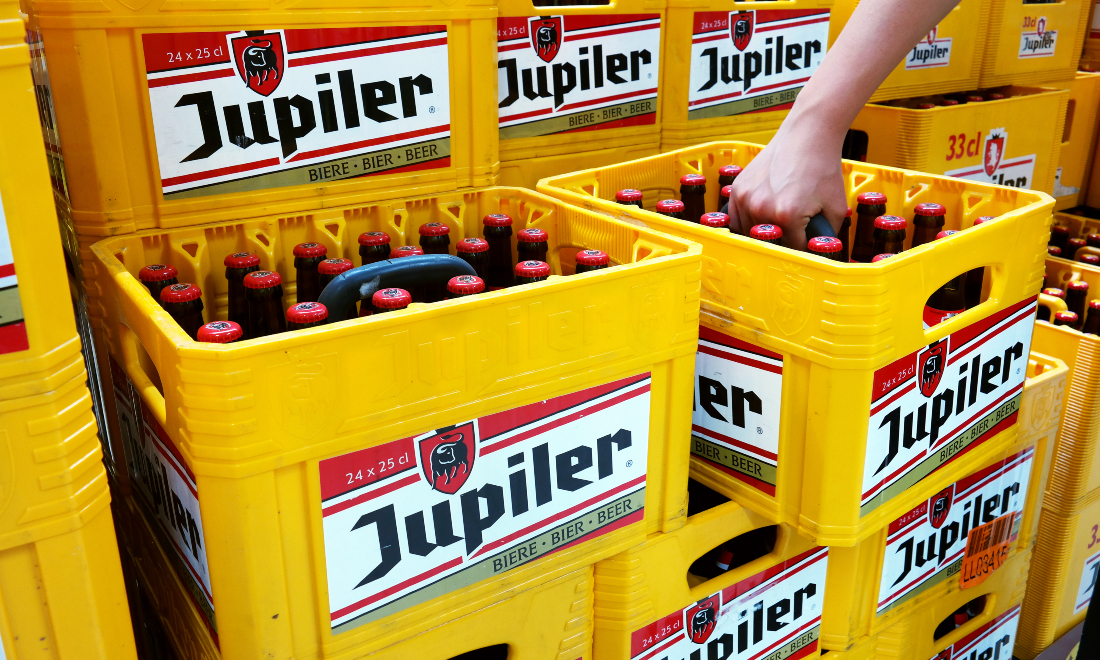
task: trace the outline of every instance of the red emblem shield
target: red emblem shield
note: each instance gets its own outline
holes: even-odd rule
[[[926,40],[929,46],[933,46],[935,44],[938,32],[938,26],[936,26],[927,34]]]
[[[477,429],[474,422],[468,423],[439,431],[425,438],[419,440],[419,449],[422,471],[424,476],[433,489],[446,494],[455,494],[466,481],[473,467],[477,449]]]
[[[729,19],[730,31],[731,37],[736,48],[740,51],[744,51],[748,45],[752,37],[754,29],[754,19],[755,11],[751,11],[731,12]]]
[[[940,652],[933,660],[951,660],[953,646],[949,646],[948,648]]]
[[[940,382],[946,364],[948,351],[947,338],[931,345],[918,355],[917,366],[917,375],[919,388],[924,397],[932,397]]]
[[[1000,165],[1004,153],[1005,135],[993,133],[986,140],[983,158],[983,165],[985,173],[992,177]]]
[[[251,32],[242,37],[237,37],[229,40],[238,73],[248,88],[261,95],[268,96],[273,93],[282,81],[285,68],[285,52],[282,33],[278,32],[265,33]]]
[[[532,46],[539,58],[549,64],[559,52],[563,36],[563,18],[559,16],[553,17],[537,17],[530,19],[528,27]]]
[[[1036,31],[1037,35],[1041,38],[1046,31],[1046,25],[1047,21],[1045,17],[1040,17],[1037,22],[1036,27]]]
[[[685,612],[685,627],[691,640],[698,645],[706,642],[715,628],[720,607],[719,597],[717,594],[699,601]]]
[[[937,529],[941,527],[946,520],[952,504],[953,487],[949,487],[934,495],[929,501],[929,520],[932,526]]]

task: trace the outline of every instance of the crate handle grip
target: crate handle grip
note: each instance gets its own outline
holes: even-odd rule
[[[836,238],[836,234],[831,225],[823,214],[818,213],[812,217],[806,225],[805,232],[807,240],[818,237],[823,237]]]
[[[444,282],[455,276],[477,274],[473,267],[457,256],[449,255],[419,255],[377,262],[349,270],[337,276],[323,290],[318,301],[330,312],[326,324],[345,320],[346,312],[349,306],[361,300],[369,300],[376,290],[393,287],[408,289]]]
[[[132,383],[143,399],[157,421],[162,427],[166,427],[166,405],[164,397],[145,372],[141,364],[138,349],[140,341],[136,334],[126,324],[120,324],[120,339],[123,357],[123,366]]]
[[[1047,307],[1051,313],[1051,319],[1057,312],[1068,311],[1068,307],[1065,301],[1060,298],[1046,294],[1040,293],[1038,299],[1038,304]]]

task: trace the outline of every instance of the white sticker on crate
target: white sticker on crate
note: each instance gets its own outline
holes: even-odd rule
[[[648,456],[651,378],[648,373],[321,461],[319,466],[331,628],[342,632],[493,577],[576,543],[590,540],[643,520]]]
[[[149,33],[142,37],[162,188],[166,198],[171,199],[312,184],[404,171],[444,168],[450,165],[450,107],[448,37],[446,25],[406,27],[252,30],[237,32]]]
[[[1021,188],[1031,188],[1034,182],[1035,154],[1010,158],[1006,157],[1008,134],[1004,127],[982,132],[969,140],[949,138],[948,151],[948,159],[970,157],[980,154],[981,160],[978,164],[946,171],[945,175],[999,185]],[[981,144],[981,151],[976,151],[977,144]]]
[[[688,115],[691,120],[725,117],[763,110],[778,110],[790,107],[798,93],[824,59],[827,47],[830,15],[827,9],[800,10],[753,10],[694,13],[688,104]]]
[[[1051,57],[1055,54],[1058,31],[1051,29],[1045,16],[1025,16],[1021,33],[1018,54],[1018,59],[1027,59],[1047,57]]]
[[[931,660],[1011,660],[1019,621],[1020,605],[1016,605],[934,656]]]
[[[861,515],[865,515],[1016,422],[1026,370],[1037,299],[1032,297],[976,322],[875,372],[862,487]]]
[[[658,14],[601,15],[498,18],[498,104],[500,140],[655,124],[660,74],[661,19]]]
[[[1025,450],[976,472],[941,491],[891,523],[888,528],[878,592],[877,611],[879,615],[901,605],[927,590],[959,573],[970,530],[1008,514],[1015,513],[1012,540],[1016,538],[1027,496],[1028,483],[1034,459],[1034,447]]]
[[[4,206],[4,200],[0,196],[0,354],[24,351],[29,349],[29,342],[24,319],[16,272]]]
[[[951,54],[952,38],[948,37],[938,37],[939,26],[937,24],[910,52],[905,59],[904,70],[918,70],[943,67],[949,66]]]
[[[817,653],[820,622],[824,598],[828,556],[828,549],[820,546],[754,575],[633,632],[631,638],[631,660],[698,660],[702,658],[778,658],[796,660]]]
[[[1083,568],[1075,600],[1074,615],[1084,612],[1089,606],[1100,567],[1100,551],[1086,558]],[[1089,548],[1096,543],[1095,539]],[[1094,540],[1096,527],[1094,529]]]
[[[774,496],[778,466],[780,412],[782,395],[783,365],[782,355],[701,326],[696,362],[692,425],[692,454],[719,468],[733,477],[770,496]]]

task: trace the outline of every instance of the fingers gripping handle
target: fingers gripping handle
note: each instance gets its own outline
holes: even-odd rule
[[[461,258],[450,255],[420,255],[392,260],[382,261],[349,270],[333,279],[322,292],[318,301],[325,306],[329,313],[326,323],[344,321],[347,308],[360,300],[370,300],[376,290],[387,288],[413,289],[421,286],[445,283],[452,277],[463,275],[477,275],[476,271]]]

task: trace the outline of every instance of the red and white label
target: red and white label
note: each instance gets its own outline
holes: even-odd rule
[[[322,186],[331,181],[403,171],[450,167],[450,109],[448,37],[445,25],[406,27],[250,30],[237,32],[149,33],[142,38],[163,194],[170,198],[201,196],[301,185]]]
[[[957,573],[963,559],[970,531],[1006,515],[1015,516],[1010,542],[1015,542],[1027,495],[1028,484],[1034,460],[1034,447],[1021,452],[958,481],[892,522],[889,527],[880,578],[876,612],[881,614],[905,602]]]
[[[759,660],[763,658],[780,658],[794,660],[817,654],[820,623],[824,598],[828,555],[827,548],[819,547],[785,561],[634,631],[631,637],[631,660],[698,660],[702,658],[737,658],[745,660]]]
[[[5,354],[29,350],[29,342],[23,314],[12,249],[9,236],[3,197],[0,195],[0,354]]]
[[[783,360],[780,354],[701,326],[698,351],[696,356],[695,387],[692,422],[692,454],[718,467],[732,476],[771,496],[775,495],[778,464],[780,415],[782,398]]]
[[[1074,615],[1084,612],[1088,608],[1094,589],[1097,576],[1100,571],[1100,551],[1086,558],[1082,571],[1081,578],[1079,582],[1075,602]]]
[[[709,119],[766,110],[778,110],[790,107],[798,93],[824,59],[827,47],[830,15],[827,9],[800,10],[753,10],[694,13],[688,107],[689,119]]]
[[[861,515],[865,515],[922,479],[1011,426],[1016,420],[1025,376],[1036,307],[1034,296],[966,327],[875,372],[863,475]]]
[[[319,466],[328,591],[332,630],[339,633],[490,578],[573,545],[643,521],[649,436],[651,378],[648,373],[321,461]]]
[[[1030,188],[1033,182],[1034,170],[1036,158],[1035,154],[1011,158],[1007,157],[1007,131],[1004,127],[982,132],[968,140],[965,135],[949,137],[948,156],[947,160],[969,157],[981,156],[978,164],[946,171],[945,175],[999,185],[1021,188]],[[975,148],[978,144],[982,145],[980,152]]]
[[[951,310],[940,310],[926,305],[922,315],[923,329],[927,329],[962,313],[966,310],[965,309]]]
[[[1055,54],[1058,31],[1051,29],[1045,16],[1025,16],[1021,33],[1017,59],[1027,59],[1051,57]]]
[[[917,70],[946,67],[950,64],[952,41],[951,37],[938,37],[938,25],[912,49],[905,60],[904,70]]]
[[[980,658],[986,660],[1011,660],[1019,621],[1020,605],[1016,605],[937,654],[929,660],[970,660]]]
[[[612,15],[504,17],[498,19],[498,104],[500,139],[507,139],[655,124],[660,70],[661,20],[658,14]]]

